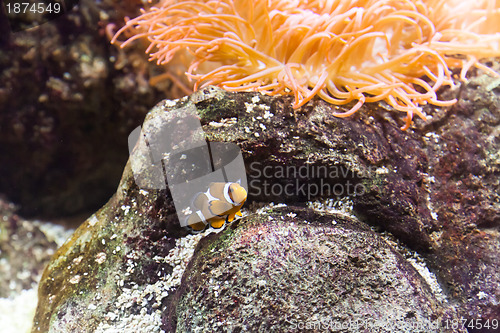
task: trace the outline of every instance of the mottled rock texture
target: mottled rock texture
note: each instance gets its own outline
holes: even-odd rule
[[[296,207],[255,216],[255,208],[249,208],[249,215],[217,235],[211,235],[200,243],[182,281],[178,279],[190,257],[180,250],[190,238],[179,227],[168,190],[144,191],[136,186],[128,163],[117,192],[110,202],[81,226],[48,266],[40,287],[40,299],[34,330],[58,332],[72,331],[99,332],[109,327],[118,327],[122,330],[144,327],[181,332],[199,327],[212,328],[216,325],[278,331],[290,321],[328,312],[332,307],[337,310],[335,319],[344,320],[352,313],[362,316],[371,310],[376,316],[390,313],[410,321],[420,318],[429,321],[462,317],[468,319],[499,319],[500,313],[499,236],[499,114],[495,79],[481,75],[458,89],[443,91],[447,96],[459,98],[458,104],[446,110],[425,109],[433,118],[405,132],[399,130],[403,120],[383,104],[368,104],[352,118],[342,119],[331,116],[331,106],[316,99],[299,110],[292,110],[290,97],[269,97],[254,93],[228,93],[211,86],[178,102],[162,101],[148,114],[147,119],[161,119],[170,108],[193,105],[197,108],[209,141],[233,141],[242,148],[249,179],[249,201],[280,202],[295,206],[305,206],[308,200],[331,197],[350,202],[352,218],[324,216]],[[406,247],[418,252],[436,274],[449,301],[441,304],[426,284],[396,252],[361,224],[371,225],[377,230],[390,232]],[[306,291],[319,297],[311,297],[304,314],[295,306],[308,295]],[[134,155],[140,163],[147,165],[147,152],[136,148]],[[320,278],[311,272],[326,276],[325,284],[312,286],[310,282]],[[274,192],[262,193],[265,180],[276,186]],[[328,176],[310,171],[320,167],[328,169]],[[332,193],[313,193],[316,186]],[[278,187],[288,188],[288,193],[277,193]],[[283,272],[282,282],[272,267]],[[310,280],[300,275],[305,271],[311,273]],[[343,297],[350,299],[351,309]]]
[[[37,295],[38,285],[45,267],[49,262],[59,246],[69,237],[74,229],[66,230],[62,226],[45,221],[25,219],[17,214],[15,205],[0,197],[0,332],[5,333],[30,332],[37,304]]]
[[[232,225],[220,235],[212,235],[202,240],[196,253],[188,268],[176,297],[167,305],[172,311],[172,316],[166,322],[177,324],[168,327],[167,331],[188,332],[212,332],[220,330],[231,332],[301,332],[342,331],[342,327],[350,327],[350,331],[393,332],[394,328],[388,323],[403,323],[414,332],[440,332],[439,323],[445,318],[454,318],[445,312],[446,308],[436,300],[414,268],[378,236],[360,222],[342,215],[317,214],[311,210],[290,206],[286,208],[272,209],[245,217]]]

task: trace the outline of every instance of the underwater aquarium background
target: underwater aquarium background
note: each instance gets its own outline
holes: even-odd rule
[[[1,80],[0,87],[0,148],[1,164],[0,191],[19,206],[19,212],[25,216],[57,218],[89,213],[103,205],[115,190],[128,156],[127,137],[131,130],[140,124],[147,110],[168,94],[150,86],[147,82],[151,69],[141,52],[132,53],[128,59],[111,44],[105,30],[110,21],[120,25],[125,15],[135,15],[141,2],[97,1],[31,1],[29,6],[20,8],[14,6],[21,1],[4,1],[2,8],[2,25],[0,59]],[[31,5],[41,4],[37,13],[30,12]],[[53,12],[56,5],[60,12],[51,14],[46,12],[51,4]],[[21,13],[14,13],[15,8]]]
[[[126,56],[109,43],[105,28],[109,23],[123,24],[124,16],[136,16],[143,5],[140,1],[6,0],[0,2],[0,207],[2,217],[0,234],[0,332],[27,332],[30,328],[37,301],[37,286],[44,268],[55,251],[87,217],[106,203],[115,191],[128,158],[127,137],[134,128],[141,124],[146,113],[151,107],[166,96],[164,86],[159,89],[151,87],[147,81],[152,68],[142,56],[143,50],[132,51]]]
[[[331,325],[375,325],[374,332],[405,332],[407,324],[423,324],[411,332],[497,332],[500,318],[500,15],[500,1],[416,0],[254,0],[166,0],[149,2],[142,0],[0,0],[0,329],[1,333],[38,331],[125,332],[249,331],[262,332],[343,331]],[[204,135],[190,154],[172,155],[180,160],[164,175],[159,163],[155,171],[166,178],[179,175],[204,158],[205,170],[217,171],[232,163],[217,180],[211,179],[188,188],[167,186],[145,188],[134,173],[147,169],[152,144],[130,146],[130,134],[142,126],[148,139],[166,128],[177,140],[184,126],[167,124],[165,115],[189,110],[195,113],[196,126]],[[137,165],[129,157],[134,146]],[[146,185],[153,173],[143,173]]]

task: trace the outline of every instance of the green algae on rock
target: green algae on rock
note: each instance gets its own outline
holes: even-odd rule
[[[167,200],[164,192],[158,193],[141,191],[136,187],[130,171],[127,167],[125,172],[130,178],[124,177],[117,193],[104,207],[93,215],[78,228],[74,234],[57,252],[45,271],[39,289],[40,299],[34,321],[33,332],[45,332],[49,331],[60,332],[76,331],[83,332],[96,332],[100,324],[111,318],[115,319],[112,314],[121,304],[116,300],[128,290],[156,282],[164,276],[171,275],[173,268],[167,263],[153,259],[158,255],[165,256],[176,242],[168,234],[165,227],[166,216],[172,212],[172,203]],[[168,288],[163,291],[168,293]]]

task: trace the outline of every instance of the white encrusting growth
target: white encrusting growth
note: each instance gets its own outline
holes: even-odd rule
[[[157,256],[153,258],[156,262],[169,264],[173,269],[169,275],[161,276],[156,283],[143,286],[140,286],[135,284],[129,287],[124,287],[122,281],[117,281],[117,284],[122,286],[120,293],[115,304],[115,310],[107,313],[105,317],[107,321],[100,324],[95,333],[135,333],[139,332],[158,333],[164,332],[161,328],[161,313],[160,309],[162,301],[171,292],[180,285],[181,279],[199,241],[205,236],[213,232],[210,228],[202,233],[187,236],[176,240],[176,244],[166,257]],[[136,263],[140,255],[139,253],[134,253],[127,255],[131,258],[127,262],[126,272],[122,275],[128,276],[134,272],[137,267]],[[132,311],[133,304],[138,304],[141,309],[139,314],[133,314]],[[148,314],[148,308],[152,309]],[[119,275],[116,276],[121,279]]]
[[[352,200],[348,197],[344,197],[337,200],[331,198],[318,201],[311,202],[311,201],[307,203],[308,207],[318,212],[323,213],[333,213],[340,214],[351,217],[354,217],[353,212],[353,204]]]

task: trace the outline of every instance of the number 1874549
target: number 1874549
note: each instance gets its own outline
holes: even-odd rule
[[[448,320],[444,320],[443,325],[446,329],[460,329],[458,328],[467,329],[477,329],[492,330],[497,330],[499,326],[499,319],[485,319],[481,318],[473,319],[460,318],[458,319]]]
[[[61,12],[61,4],[56,2],[57,3],[47,3],[49,4],[41,3],[18,2],[14,3],[6,3],[6,9],[8,14],[24,14],[29,13],[38,14],[53,13],[57,14]]]

